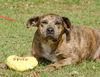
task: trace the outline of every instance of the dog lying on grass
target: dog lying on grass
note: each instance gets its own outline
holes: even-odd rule
[[[35,27],[37,27],[37,31],[35,33],[32,45],[32,53],[31,51],[30,56],[33,56],[37,58],[37,59],[42,58],[44,58],[52,62],[54,64],[51,64],[44,68],[43,70],[50,71],[51,69],[51,71],[67,65],[76,64],[77,64],[85,60],[89,60],[100,61],[100,30],[94,30],[89,28],[83,27],[73,26],[70,21],[67,17],[62,17],[58,15],[54,14],[46,14],[46,15],[34,17],[35,18],[30,18],[27,22],[27,26],[28,28],[32,26]],[[6,65],[4,64],[0,64],[0,67],[4,67]]]
[[[32,26],[35,27],[37,27],[37,31],[35,33],[32,45],[32,49],[31,56],[35,56],[37,59],[42,58],[44,58],[51,61],[53,64],[47,66],[44,70],[51,70],[58,69],[60,67],[72,64],[77,64],[85,60],[90,60],[99,61],[100,59],[100,30],[94,30],[89,28],[83,27],[73,26],[70,21],[67,17],[62,17],[58,15],[54,14],[46,14],[46,15],[34,17],[35,18],[30,18],[27,23],[27,26],[28,28]]]

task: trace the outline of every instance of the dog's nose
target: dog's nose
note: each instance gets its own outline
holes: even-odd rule
[[[54,33],[54,29],[52,27],[48,27],[50,28],[47,28],[47,33],[49,34],[53,34]]]

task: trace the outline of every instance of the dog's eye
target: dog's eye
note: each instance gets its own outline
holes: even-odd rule
[[[43,21],[40,23],[44,24],[48,24],[48,22],[47,21]]]
[[[62,22],[57,22],[59,21],[55,22],[55,25],[60,25],[61,23]]]

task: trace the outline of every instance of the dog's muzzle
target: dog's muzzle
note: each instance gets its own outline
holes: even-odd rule
[[[55,38],[54,33],[54,29],[52,27],[48,27],[50,28],[47,28],[46,33],[46,37],[49,39],[54,39]]]
[[[56,39],[55,34],[54,28],[50,27],[46,29],[46,38],[54,41],[57,41],[57,37]]]
[[[47,28],[46,33],[47,37],[55,35],[54,34],[54,29],[52,27],[48,27],[50,28]]]

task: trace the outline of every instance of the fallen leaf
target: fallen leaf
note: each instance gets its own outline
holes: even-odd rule
[[[70,75],[75,76],[73,75],[78,75],[80,73],[77,71],[73,71],[69,73]]]

